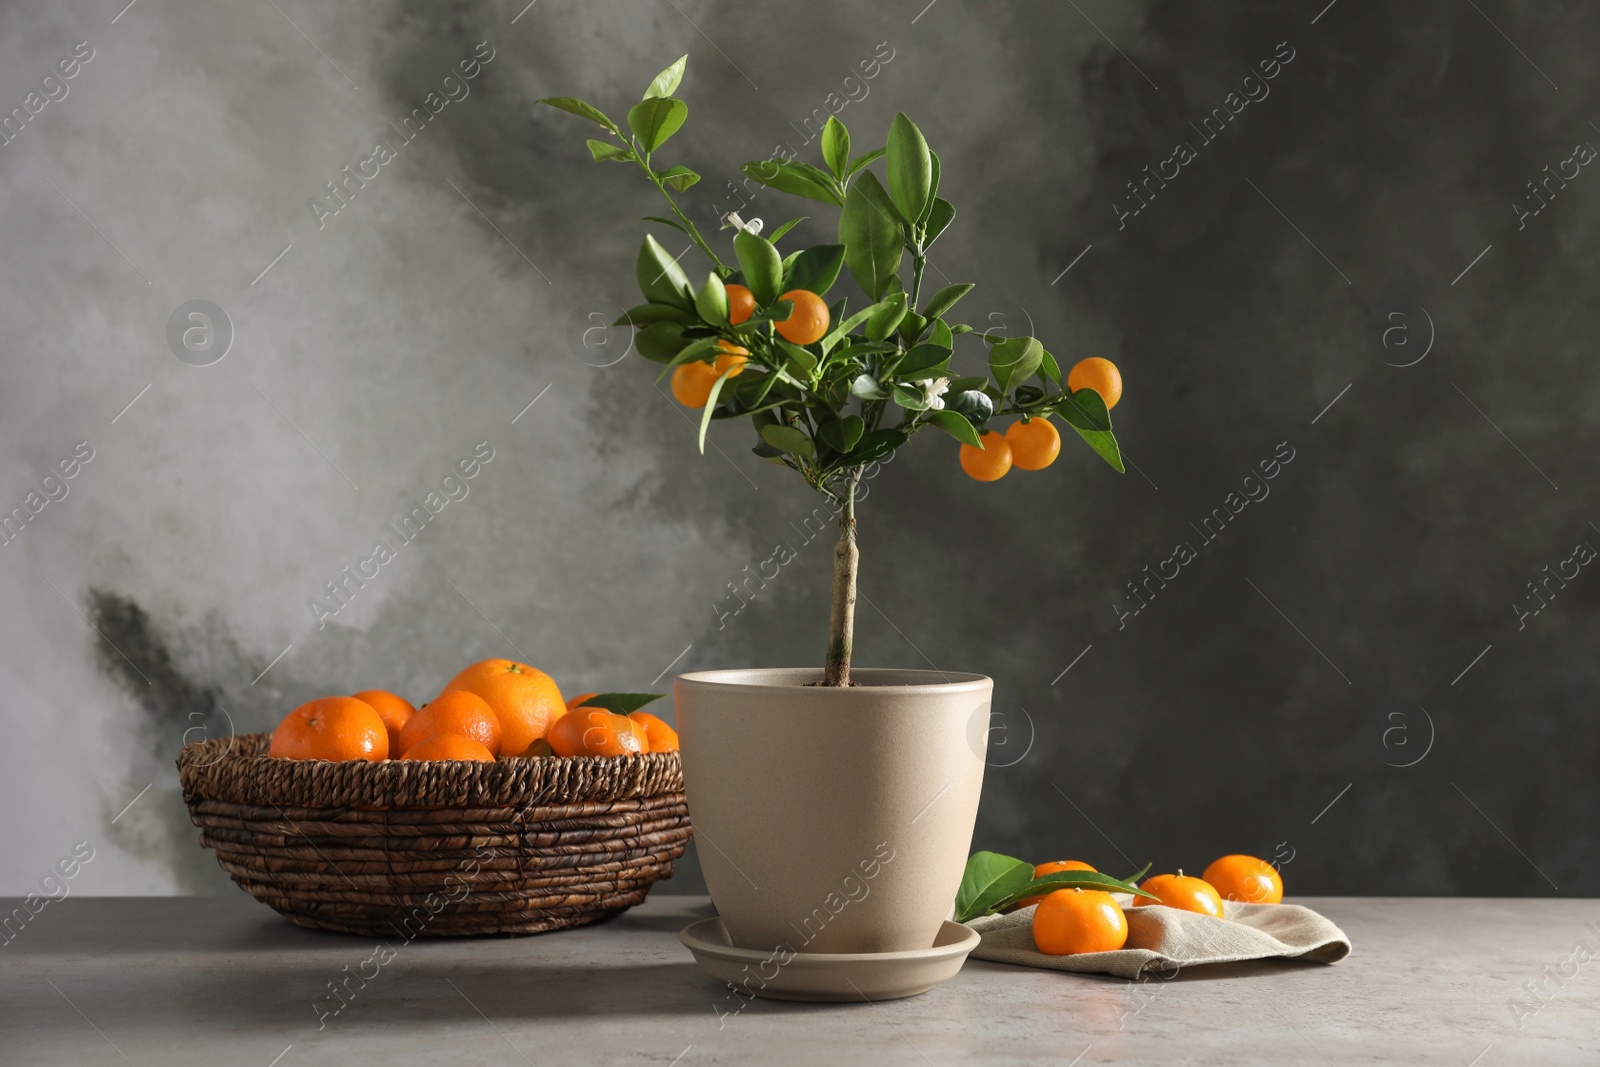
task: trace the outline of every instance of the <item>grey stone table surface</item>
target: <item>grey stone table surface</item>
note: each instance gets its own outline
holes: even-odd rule
[[[0,954],[0,1064],[301,1066],[315,1064],[832,1064],[1280,1064],[1600,1064],[1600,927],[1600,900],[1301,898],[1345,928],[1356,950],[1337,966],[1269,962],[1185,970],[1173,979],[1135,982],[969,961],[957,977],[922,996],[880,1004],[810,1005],[743,1000],[699,971],[675,936],[682,925],[712,912],[707,898],[655,895],[646,904],[604,924],[533,937],[381,942],[298,928],[249,898],[68,898],[6,928]],[[333,997],[340,981],[355,993]],[[0,917],[22,902],[3,901]]]

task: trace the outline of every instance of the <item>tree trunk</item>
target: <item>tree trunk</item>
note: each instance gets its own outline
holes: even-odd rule
[[[835,548],[828,649],[823,684],[827,686],[848,686],[850,682],[850,668],[853,640],[856,586],[859,557],[856,538],[855,495],[860,473],[859,468],[851,472],[846,483],[844,501],[839,520],[839,535]]]

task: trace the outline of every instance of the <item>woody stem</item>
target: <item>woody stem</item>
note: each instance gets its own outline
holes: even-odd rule
[[[828,648],[823,685],[828,686],[849,686],[859,554],[856,536],[855,495],[862,469],[858,467],[850,471],[846,481],[839,521],[839,536],[835,547]]]

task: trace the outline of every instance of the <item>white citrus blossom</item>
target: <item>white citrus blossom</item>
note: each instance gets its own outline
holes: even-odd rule
[[[758,218],[753,219],[748,222],[744,221],[737,212],[729,212],[724,219],[724,228],[732,227],[736,230],[750,233],[758,236],[763,228],[763,221]]]
[[[943,410],[945,405],[942,396],[947,392],[951,378],[943,377],[920,382],[928,410]]]

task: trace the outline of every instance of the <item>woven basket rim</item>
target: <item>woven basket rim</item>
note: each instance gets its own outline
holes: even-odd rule
[[[677,751],[618,757],[511,758],[489,763],[462,761],[352,761],[292,760],[268,756],[271,734],[257,733],[218,738],[183,745],[176,760],[186,805],[208,800],[251,807],[372,810],[373,822],[381,822],[389,809],[508,808],[551,803],[566,804],[648,798],[683,792],[681,765]]]

